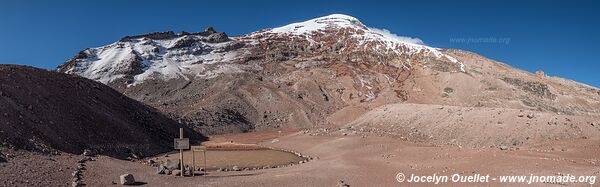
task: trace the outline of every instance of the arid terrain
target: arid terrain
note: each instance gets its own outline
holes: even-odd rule
[[[521,146],[513,150],[505,150],[486,148],[462,148],[455,146],[435,146],[411,143],[394,138],[377,136],[329,135],[311,136],[302,132],[298,132],[278,138],[277,142],[271,143],[273,139],[266,139],[258,143],[265,146],[294,150],[315,158],[309,162],[288,167],[245,171],[209,172],[207,176],[183,177],[156,174],[156,168],[141,163],[122,160],[101,156],[95,161],[87,162],[83,177],[84,183],[89,186],[109,186],[114,182],[118,183],[119,175],[123,173],[130,173],[147,186],[282,186],[286,185],[297,186],[336,186],[340,179],[350,186],[404,186],[408,184],[398,183],[395,178],[398,173],[428,175],[436,174],[440,175],[461,174],[489,174],[493,176],[506,175],[559,175],[568,173],[572,175],[600,175],[599,139],[592,139],[569,141],[554,141],[544,144]],[[491,183],[459,184],[447,183],[441,185],[448,186],[523,186],[523,183],[507,184],[496,182]],[[539,183],[527,186],[564,186],[560,184]],[[250,137],[254,139],[251,132],[236,140],[242,141]],[[565,186],[590,186],[589,184],[571,183]],[[407,185],[409,186],[432,186],[427,183]],[[233,140],[237,135],[231,135]]]
[[[505,175],[582,176],[600,176],[600,89],[571,80],[547,75],[541,70],[531,73],[468,51],[430,47],[421,42],[367,26],[354,17],[335,14],[305,21],[231,37],[210,27],[200,32],[157,32],[125,37],[109,45],[85,49],[52,71],[13,65],[0,65],[0,186],[103,186],[120,185],[121,174],[133,174],[136,182],[132,185],[165,186],[430,186],[433,183],[409,183],[398,178],[400,173],[406,175],[489,175],[495,178]],[[178,128],[184,128],[184,136],[191,139],[191,144],[207,146],[207,171],[194,171],[198,176],[174,176],[179,172],[188,173],[189,169],[179,168],[177,151],[173,149],[173,139],[179,137]],[[598,184],[590,181],[581,183],[546,182],[526,183],[503,183],[495,180],[490,182],[460,183],[440,183],[445,186],[587,186]],[[185,152],[184,165],[191,165],[190,150]],[[204,154],[197,151],[197,165],[203,165]]]

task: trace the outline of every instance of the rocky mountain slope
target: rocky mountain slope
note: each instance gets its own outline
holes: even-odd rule
[[[126,37],[115,43],[102,47],[86,49],[58,68],[60,72],[79,75],[104,83],[137,100],[148,104],[202,132],[210,133],[241,132],[277,128],[337,127],[347,125],[365,113],[389,104],[406,103],[445,105],[481,108],[502,108],[581,116],[600,116],[600,90],[574,81],[523,71],[467,51],[435,48],[426,45],[418,39],[398,36],[385,30],[367,27],[357,19],[346,15],[334,14],[276,28],[257,31],[243,36],[230,37],[211,28],[199,33],[152,33],[144,35]],[[387,115],[406,115],[400,113]],[[476,123],[464,121],[460,123]]]
[[[99,153],[122,158],[130,156],[147,156],[172,150],[172,139],[179,136],[179,130],[180,124],[164,116],[157,110],[125,96],[103,84],[80,77],[28,67],[12,65],[0,65],[0,141],[3,147],[30,150],[49,153],[60,151],[77,154],[82,153],[84,149],[90,149]],[[187,128],[185,134],[195,141],[205,140],[203,136]]]

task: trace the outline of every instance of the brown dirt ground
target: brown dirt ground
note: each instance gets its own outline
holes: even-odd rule
[[[413,184],[399,183],[394,179],[398,172],[419,175],[450,175],[456,173],[463,174],[518,175],[556,175],[560,173],[568,173],[574,175],[600,175],[600,140],[596,138],[560,141],[521,147],[517,150],[505,151],[494,148],[483,148],[473,149],[454,146],[435,146],[415,144],[388,137],[369,136],[365,138],[358,136],[311,136],[301,133],[296,133],[279,138],[275,143],[269,138],[259,144],[297,151],[316,158],[310,162],[289,167],[260,170],[233,172],[210,172],[207,176],[187,177],[176,177],[155,174],[155,168],[135,162],[125,161],[102,156],[98,157],[98,161],[88,162],[88,170],[84,172],[84,180],[88,186],[104,186],[118,180],[119,174],[130,173],[138,180],[149,186],[314,186],[334,186],[338,180],[343,180],[352,186],[399,186],[403,185],[432,186],[427,183]],[[463,184],[446,183],[441,186],[507,186],[507,184],[493,182],[489,183]],[[590,186],[582,183],[572,183],[567,186]],[[547,186],[550,184],[534,184],[529,186]],[[239,136],[246,137],[254,134],[243,134]],[[515,184],[511,186],[521,186],[526,184]]]
[[[63,153],[59,155],[54,155],[42,154],[34,152],[24,151],[17,151],[8,149],[0,148],[0,152],[8,157],[9,162],[0,162],[0,186],[70,186],[71,182],[71,173],[75,170],[77,162],[81,157],[67,153]]]

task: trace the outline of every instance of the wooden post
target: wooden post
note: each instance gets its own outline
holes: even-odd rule
[[[184,175],[184,170],[183,155],[183,149],[180,149],[180,161],[181,169],[181,173],[180,173],[183,178]],[[183,128],[180,128],[180,139],[182,139],[184,138],[183,135],[184,137],[183,132]]]
[[[193,164],[192,169],[192,176],[195,176],[196,167],[195,160],[195,152],[192,148],[192,158],[193,156],[192,160]]]

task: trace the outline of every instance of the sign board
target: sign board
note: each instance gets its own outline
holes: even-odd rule
[[[204,146],[191,146],[192,151],[197,152],[202,152],[206,151],[206,147]]]
[[[174,140],[174,149],[188,149],[190,148],[189,139],[187,138],[180,138],[182,139],[177,138],[175,139]]]

